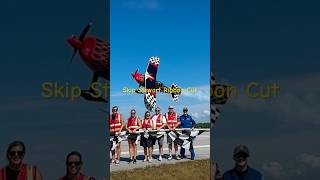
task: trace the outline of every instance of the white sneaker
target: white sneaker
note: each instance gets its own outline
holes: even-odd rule
[[[115,163],[115,165],[119,165],[120,161],[118,160],[116,160]]]
[[[160,155],[158,159],[160,161],[162,161],[162,156]]]
[[[176,155],[176,160],[181,160],[180,156]]]
[[[172,155],[169,155],[168,160],[172,160]]]
[[[152,161],[151,157],[150,159],[149,157],[148,162],[151,163]]]
[[[147,161],[147,158],[146,158],[142,161],[145,162]]]

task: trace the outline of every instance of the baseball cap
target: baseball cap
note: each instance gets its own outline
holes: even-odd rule
[[[248,148],[244,145],[239,145],[235,147],[234,150],[233,155],[234,159],[240,157],[245,157],[245,158],[249,157],[250,153],[249,155],[249,151]]]
[[[188,109],[189,108],[185,107],[184,106],[183,111],[188,111]]]
[[[171,105],[169,105],[168,109],[173,109],[175,108]]]

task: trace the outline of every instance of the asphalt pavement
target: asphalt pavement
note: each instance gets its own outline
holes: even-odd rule
[[[111,172],[114,171],[128,170],[136,168],[141,168],[149,166],[156,166],[164,164],[172,164],[187,161],[191,161],[190,158],[190,152],[186,149],[186,154],[187,158],[186,159],[176,160],[174,155],[172,160],[168,160],[168,146],[166,140],[166,136],[165,134],[164,147],[164,154],[162,160],[163,161],[158,161],[159,153],[159,148],[157,143],[157,141],[155,146],[154,147],[153,155],[153,159],[151,163],[149,162],[143,162],[144,158],[144,156],[143,147],[138,144],[137,160],[137,164],[131,164],[133,163],[128,164],[129,159],[129,155],[128,142],[126,141],[122,141],[121,144],[121,156],[120,163],[119,165],[111,164],[110,163],[110,168]],[[196,154],[195,159],[195,160],[200,159],[209,159],[210,157],[210,132],[205,132],[200,135],[194,140],[194,149]],[[179,148],[179,153],[180,151],[180,146]],[[111,157],[111,152],[110,155]]]

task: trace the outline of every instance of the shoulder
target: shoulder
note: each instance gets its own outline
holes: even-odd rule
[[[234,172],[234,169],[231,169],[227,171],[223,174],[223,179],[228,178],[230,178]]]
[[[67,177],[65,176],[61,177],[57,180],[67,180]]]
[[[249,168],[249,174],[254,176],[257,177],[262,177],[262,174],[257,170],[250,167]]]
[[[6,171],[7,166],[3,166],[5,167],[1,167],[0,170],[0,174],[1,174],[5,171]]]

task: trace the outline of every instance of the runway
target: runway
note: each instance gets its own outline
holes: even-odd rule
[[[164,153],[162,161],[158,161],[159,153],[158,144],[156,143],[154,147],[153,156],[153,160],[150,164],[150,162],[143,162],[144,157],[143,148],[144,147],[138,146],[137,159],[137,163],[135,164],[131,164],[133,163],[128,164],[129,156],[128,145],[127,141],[125,141],[121,142],[121,160],[119,165],[111,164],[110,163],[110,168],[111,172],[114,171],[128,170],[136,168],[141,168],[149,166],[156,166],[164,164],[172,164],[180,162],[188,161],[192,161],[190,159],[190,152],[186,149],[186,154],[187,158],[185,159],[180,160],[176,160],[174,155],[172,160],[167,160],[168,156],[168,146],[166,140],[166,136],[165,134],[164,149],[163,151]],[[194,140],[195,159],[209,159],[210,157],[210,132],[205,132],[200,135]],[[179,148],[179,153],[180,151],[180,146]]]

